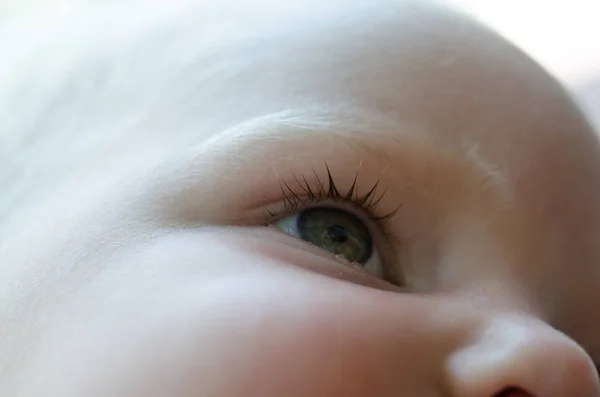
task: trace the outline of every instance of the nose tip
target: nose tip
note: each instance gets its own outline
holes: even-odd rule
[[[576,343],[565,335],[543,323],[531,320],[515,319],[495,319],[471,340],[454,352],[448,359],[447,366],[449,387],[452,391],[451,395],[459,397],[600,397],[598,378],[594,366],[586,352]]]

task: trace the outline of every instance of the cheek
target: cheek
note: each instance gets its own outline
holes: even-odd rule
[[[398,372],[400,361],[422,354],[430,348],[429,338],[424,332],[423,312],[417,313],[412,309],[396,311],[395,318],[379,306],[387,303],[370,295],[378,292],[359,289],[352,286],[342,287],[323,280],[306,280],[297,286],[297,277],[242,276],[209,283],[202,292],[172,290],[171,310],[153,314],[145,326],[140,320],[115,336],[124,344],[136,339],[136,348],[130,350],[123,362],[134,360],[127,368],[142,368],[152,361],[151,376],[144,374],[144,382],[161,378],[160,385],[170,383],[175,388],[185,384],[191,391],[205,395],[258,395],[263,396],[298,395],[385,395],[386,390],[394,390],[393,382],[420,372],[414,368]]]
[[[384,395],[400,382],[407,387],[428,369],[406,358],[419,356],[432,349],[433,331],[428,323],[431,304],[414,297],[406,297],[329,278],[299,268],[287,266],[248,252],[229,250],[221,252],[204,249],[202,258],[218,259],[223,272],[182,272],[194,268],[144,261],[130,268],[165,269],[151,282],[129,271],[108,273],[91,288],[82,292],[69,306],[69,315],[57,318],[37,361],[44,368],[37,368],[56,384],[57,391],[68,397],[65,384],[75,393],[95,396],[100,390],[113,396],[172,395],[182,396],[209,395],[230,396],[253,395],[270,396],[342,395],[347,396]],[[185,254],[180,250],[172,254],[170,258]],[[225,269],[230,266],[237,270],[230,273]],[[204,266],[196,262],[196,271]],[[81,384],[73,386],[74,378]]]

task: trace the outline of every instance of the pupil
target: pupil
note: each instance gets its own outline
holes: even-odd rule
[[[345,228],[337,224],[332,226],[327,229],[328,234],[332,241],[336,243],[344,243],[348,241],[349,240],[348,233],[347,233]]]

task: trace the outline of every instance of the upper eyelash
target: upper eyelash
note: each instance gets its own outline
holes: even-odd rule
[[[387,188],[380,194],[376,193],[379,186],[379,180],[364,194],[360,195],[358,192],[357,185],[359,171],[356,172],[354,179],[349,189],[344,193],[340,192],[335,182],[329,166],[325,162],[327,180],[325,184],[313,168],[314,179],[312,184],[304,175],[298,176],[294,174],[293,179],[303,193],[298,193],[289,183],[280,178],[280,186],[284,200],[284,207],[283,212],[287,214],[307,205],[326,201],[350,203],[364,211],[371,220],[378,223],[387,221],[397,213],[401,206],[400,205],[390,212],[380,215],[376,215],[376,210],[378,205],[387,192]],[[268,210],[266,210],[271,218],[277,215]]]

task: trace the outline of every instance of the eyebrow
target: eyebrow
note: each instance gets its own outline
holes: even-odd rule
[[[263,156],[261,143],[285,146],[286,141],[291,144],[300,142],[305,143],[307,149],[313,149],[317,146],[325,146],[333,149],[326,152],[338,149],[345,154],[353,153],[357,158],[367,158],[382,163],[382,168],[386,168],[401,160],[412,161],[411,168],[420,165],[439,166],[450,171],[454,169],[469,169],[475,178],[482,183],[505,189],[507,181],[506,175],[482,153],[481,146],[478,142],[472,142],[461,136],[457,145],[451,146],[437,140],[420,126],[403,124],[378,115],[374,111],[370,115],[372,120],[365,120],[349,114],[351,112],[327,114],[305,111],[286,111],[257,118],[241,124],[214,137],[214,141],[227,141],[227,149],[234,151],[238,148],[247,153],[249,148],[256,148]],[[210,145],[210,140],[204,144]]]
[[[239,124],[218,134],[199,144],[197,148],[225,151],[229,153],[242,152],[246,155],[249,149],[264,148],[261,144],[277,146],[279,145],[304,143],[313,150],[318,143],[324,147],[355,151],[358,156],[366,157],[376,151],[380,160],[390,161],[395,153],[390,153],[389,148],[397,145],[407,150],[418,151],[425,150],[430,151],[434,150],[435,142],[427,142],[427,134],[414,134],[416,128],[409,126],[401,126],[397,123],[371,113],[369,120],[352,115],[350,111],[330,113],[307,110],[284,111],[255,118]]]

